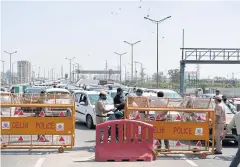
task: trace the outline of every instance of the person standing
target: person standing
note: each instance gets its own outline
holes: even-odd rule
[[[236,154],[231,163],[229,167],[237,167],[240,163],[240,112],[239,112],[237,113],[236,113],[230,123],[229,123],[221,136],[221,140],[222,139],[226,136],[227,132],[232,130],[232,128],[236,126],[237,134],[238,145],[238,149]]]
[[[164,111],[159,113],[160,115],[160,120],[158,121],[167,121],[167,113],[168,113],[167,111]],[[158,105],[160,107],[166,107],[167,105],[168,104],[164,101],[162,100],[164,99],[159,99],[161,100],[157,102],[160,104],[156,104],[153,106],[157,107],[155,106]],[[164,139],[164,141],[165,149],[169,149],[169,140]],[[164,93],[160,91],[160,92],[157,93],[157,97],[159,98],[163,98],[164,97]],[[162,145],[161,139],[158,140],[160,144],[160,145],[157,147],[161,149],[161,145]]]
[[[125,106],[125,102],[124,102],[122,94],[123,92],[122,88],[118,88],[117,91],[117,93],[115,97],[114,98],[114,107],[118,109],[117,110],[121,111],[122,110],[123,110]]]
[[[112,109],[106,109],[105,106],[104,102],[107,98],[107,93],[105,91],[101,91],[99,95],[99,98],[96,104],[95,104],[96,120],[96,124],[104,123],[106,120],[108,111],[109,112],[114,110]]]
[[[225,107],[222,101],[222,97],[218,95],[214,97],[216,106],[215,109],[215,122],[216,120],[215,129],[215,135],[216,133],[215,139],[216,143],[215,147],[216,149],[214,150],[214,154],[222,154],[222,145],[221,136],[224,129],[225,123],[226,122]]]

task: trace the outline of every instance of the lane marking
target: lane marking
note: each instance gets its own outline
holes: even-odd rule
[[[39,158],[35,165],[33,166],[36,167],[41,167],[45,159],[46,158]]]
[[[198,165],[194,162],[186,157],[185,155],[181,154],[180,155],[182,158],[184,160],[189,164],[192,166],[197,167]]]

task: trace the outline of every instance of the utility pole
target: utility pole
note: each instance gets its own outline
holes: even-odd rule
[[[144,18],[149,20],[152,21],[152,22],[157,24],[157,89],[159,86],[159,77],[158,73],[159,69],[159,65],[158,58],[159,60],[158,55],[158,28],[159,24],[168,19],[172,17],[170,16],[167,17],[158,21],[156,20],[151,19],[147,17],[144,17]]]
[[[128,52],[123,53],[119,54],[121,53],[113,52],[118,55],[119,55],[120,59],[120,85],[122,81],[122,76],[121,78],[122,74],[121,65],[121,61],[122,55],[126,54]]]
[[[40,80],[40,65],[38,68],[38,80]]]
[[[17,53],[17,51],[13,52],[9,53],[11,52],[3,51],[8,54],[9,54],[10,58],[10,70],[9,83],[9,88],[11,86],[12,78],[12,72],[11,69],[12,71],[11,67],[12,63],[11,60],[11,56],[16,53]]]
[[[61,65],[61,79],[63,79],[63,65]]]
[[[75,70],[75,64],[71,65],[73,66],[72,77],[73,75],[72,79],[73,77],[73,84],[75,81],[75,76],[74,78]]]
[[[131,47],[131,79],[133,82],[133,74],[134,76],[133,69],[133,61],[134,63],[133,54],[133,46],[138,43],[142,41],[138,41],[134,43],[126,42],[128,41],[122,41],[130,45]]]
[[[68,60],[69,60],[70,64],[70,70],[69,74],[70,76],[69,83],[71,83],[71,65],[72,67],[71,63],[72,65],[72,60],[76,58],[74,57],[70,59],[68,58],[64,58]]]
[[[45,79],[45,67],[44,69],[44,81]]]
[[[106,68],[106,74],[105,78],[107,81],[108,72],[108,68],[107,59],[106,61],[106,65],[105,70]],[[110,75],[109,73],[109,77],[110,79]]]
[[[137,73],[136,64],[137,62],[135,60],[134,64],[135,62],[135,81],[137,84]]]

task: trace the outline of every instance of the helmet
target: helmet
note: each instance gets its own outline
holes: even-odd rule
[[[124,113],[118,110],[115,112],[115,116],[119,117],[123,117],[124,115],[122,114]]]

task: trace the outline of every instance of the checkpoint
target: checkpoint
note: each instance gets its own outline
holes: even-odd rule
[[[95,161],[150,161],[155,160],[158,155],[165,154],[200,154],[204,159],[208,155],[213,153],[214,146],[215,128],[214,110],[206,108],[186,108],[181,100],[159,99],[167,101],[165,106],[155,106],[145,97],[127,97],[126,104],[124,111],[124,115],[125,119],[109,121],[96,125],[96,136]],[[9,115],[1,115],[1,149],[32,149],[37,148],[46,149],[57,148],[60,153],[64,152],[64,149],[73,149],[75,142],[75,101],[74,97],[69,97],[72,103],[66,104],[54,104],[24,103],[19,100],[14,100],[14,102],[1,104],[2,109],[8,110]],[[169,142],[169,149],[162,149],[161,140],[165,140]],[[163,113],[168,113],[166,117],[163,122]],[[212,129],[212,137],[210,141],[210,129]],[[212,147],[208,146],[211,141]]]

